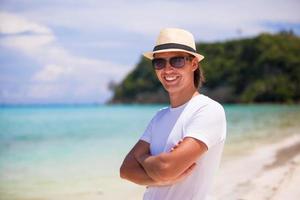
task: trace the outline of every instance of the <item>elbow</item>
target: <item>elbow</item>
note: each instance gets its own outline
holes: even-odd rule
[[[127,178],[127,174],[126,171],[127,171],[125,166],[123,164],[120,168],[119,173],[120,178],[125,179]]]

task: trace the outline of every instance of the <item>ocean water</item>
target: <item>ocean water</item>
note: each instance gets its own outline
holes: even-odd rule
[[[125,184],[119,177],[119,167],[126,154],[138,139],[157,110],[165,105],[105,105],[95,106],[83,105],[80,106],[0,106],[0,199],[6,200],[61,199],[96,199],[114,199],[115,191],[125,191],[134,187]],[[225,150],[225,156],[230,156],[266,143],[274,141],[292,134],[299,134],[300,128],[300,105],[224,105],[228,124],[228,132]]]

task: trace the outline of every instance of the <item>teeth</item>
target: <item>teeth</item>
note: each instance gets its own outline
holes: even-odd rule
[[[178,77],[174,76],[165,76],[165,79],[168,81],[172,81],[176,79]]]

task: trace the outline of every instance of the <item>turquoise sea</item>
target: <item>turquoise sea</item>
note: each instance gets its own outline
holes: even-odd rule
[[[124,157],[143,132],[147,124],[158,109],[165,105],[79,105],[75,106],[0,106],[0,199],[6,200],[61,199],[113,199],[115,193],[125,191],[129,192],[136,186],[127,184],[119,178],[119,167]],[[224,105],[228,124],[228,132],[224,156],[231,156],[254,148],[258,145],[273,141],[292,134],[300,134],[300,105],[264,105]]]

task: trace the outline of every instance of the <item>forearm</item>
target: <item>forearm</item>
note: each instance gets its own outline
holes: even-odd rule
[[[130,181],[139,185],[152,185],[156,184],[156,181],[155,181],[147,175],[145,171],[141,168],[135,168],[137,169],[133,169],[130,173],[123,177],[121,177],[129,181]]]
[[[140,164],[136,162],[137,163],[122,169],[121,167],[121,173],[120,171],[121,178],[125,179],[140,185],[154,185],[158,183],[152,179],[146,172]]]
[[[120,173],[121,177],[135,183],[142,185],[157,185],[155,186],[170,185],[176,183],[180,181],[190,174],[193,169],[194,169],[195,165],[194,161],[186,161],[187,158],[191,158],[191,153],[186,154],[186,155],[177,150],[177,145],[169,152],[165,152],[155,156],[151,156],[149,147],[149,143],[143,141],[139,141],[128,154],[124,160],[122,165],[120,169]]]
[[[148,155],[150,154],[145,154],[136,159],[142,166],[146,172],[152,179],[156,181],[169,182],[173,183],[175,182],[190,171],[195,167],[195,162],[191,162],[185,166],[181,163],[184,160],[178,161],[177,162],[176,157],[172,156],[170,152],[165,153],[165,152],[155,156]]]
[[[165,176],[165,172],[166,172],[168,167],[168,163],[165,162],[164,157],[165,156],[163,152],[162,154],[161,154],[157,156],[152,156],[149,154],[145,154],[141,156],[136,158],[146,172],[153,180],[158,181],[168,181],[172,178],[177,178],[175,177],[167,177]]]

